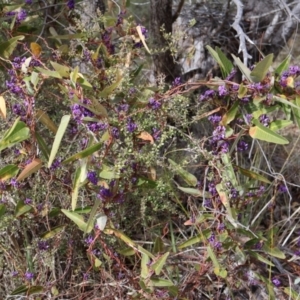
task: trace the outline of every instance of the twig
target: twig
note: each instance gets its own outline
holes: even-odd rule
[[[231,25],[236,31],[240,41],[239,49],[238,52],[241,52],[242,50],[243,56],[243,61],[246,66],[247,66],[248,59],[250,59],[253,57],[247,52],[246,43],[246,39],[249,40],[251,39],[244,33],[244,32],[240,25],[240,22],[242,18],[243,12],[243,5],[240,0],[233,0],[237,7],[237,12],[236,14],[234,23]]]

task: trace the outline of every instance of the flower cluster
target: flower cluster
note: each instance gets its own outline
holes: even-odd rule
[[[214,98],[214,97],[216,94],[217,93],[213,90],[208,90],[203,94],[201,94],[200,99],[199,98],[200,102],[209,100],[210,99]]]
[[[157,100],[153,99],[155,98],[150,98],[149,100],[149,104],[148,104],[151,109],[156,110],[160,108],[161,107],[161,103]]]

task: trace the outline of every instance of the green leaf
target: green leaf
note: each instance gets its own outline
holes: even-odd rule
[[[240,99],[244,97],[245,97],[245,94],[246,96],[248,90],[246,86],[242,85],[244,84],[242,82],[239,87],[238,94],[238,98]]]
[[[120,84],[122,80],[122,77],[119,72],[116,77],[116,81],[111,85],[107,87],[106,87],[101,91],[97,94],[101,97],[105,98],[109,96],[109,95],[113,93],[113,92]]]
[[[193,245],[197,243],[202,242],[209,236],[210,236],[210,230],[205,229],[202,233],[195,236],[182,243],[179,246],[178,244],[178,249],[183,249]]]
[[[294,123],[290,120],[277,120],[272,122],[271,122],[270,126],[270,130],[275,131],[277,131],[290,125]]]
[[[289,299],[295,300],[299,300],[299,293],[296,291],[292,289],[290,288],[292,287],[285,287],[284,290],[284,292],[288,295]]]
[[[38,67],[34,68],[40,72],[40,74],[44,75],[48,77],[59,78],[57,79],[62,79],[62,77],[57,71],[53,71],[45,69],[40,67]]]
[[[110,180],[112,179],[116,179],[120,178],[120,175],[115,172],[114,167],[106,166],[108,165],[103,164],[102,167],[102,169],[100,173],[99,174],[99,175],[101,178]]]
[[[72,72],[70,74],[70,79],[74,87],[76,87],[76,84],[77,80],[79,77],[78,72],[79,74],[79,68],[77,65]]]
[[[223,268],[215,267],[214,269],[214,273],[218,276],[223,277],[221,278],[226,278],[227,276],[227,270]]]
[[[160,275],[160,274],[162,270],[162,268],[163,268],[170,253],[171,252],[167,252],[160,257],[159,258],[156,262],[151,265],[151,269],[155,272],[156,275]]]
[[[110,229],[106,229],[105,228],[104,233],[109,234],[113,234],[117,237],[124,241],[127,245],[132,247],[136,247],[136,244],[128,237],[122,232],[113,228],[108,228]]]
[[[36,90],[37,85],[39,81],[39,75],[38,73],[33,71],[31,74],[30,79],[30,81]]]
[[[54,123],[46,112],[39,109],[36,112],[36,117],[37,121],[41,122],[44,125],[52,132],[55,134],[56,134],[58,129],[55,123]]]
[[[58,74],[62,77],[69,78],[70,74],[70,69],[67,67],[63,65],[61,65],[55,62],[51,61],[50,62],[52,66]]]
[[[291,106],[293,108],[300,109],[300,107],[293,102],[277,96],[273,96],[273,100],[275,100],[277,102],[284,104],[288,106]]]
[[[85,158],[91,155],[95,152],[99,150],[100,150],[103,145],[103,142],[101,142],[89,147],[82,151],[75,154],[64,161],[63,162],[64,164],[67,163],[71,162],[76,160]]]
[[[170,287],[175,285],[169,280],[161,278],[151,278],[151,283],[152,281],[153,286],[160,287]]]
[[[13,177],[17,174],[19,170],[17,166],[12,164],[11,164],[4,167],[0,170],[0,180],[3,181],[7,180]]]
[[[193,188],[187,188],[179,186],[177,186],[178,188],[179,189],[184,192],[188,194],[192,195],[196,197],[202,197],[204,196],[206,198],[211,198],[211,194],[210,193],[205,191],[204,193],[202,190],[200,190]]]
[[[40,237],[43,239],[49,239],[54,237],[59,234],[65,229],[65,225],[60,225],[55,227],[54,227],[49,231],[43,233]]]
[[[288,55],[279,65],[276,69],[275,72],[275,74],[280,75],[281,75],[282,72],[288,69],[288,68],[290,64],[291,55]]]
[[[136,254],[134,253],[136,253],[134,249],[130,247],[125,247],[127,248],[119,249],[117,251],[118,253],[124,256],[132,256]]]
[[[4,134],[3,138],[0,142],[0,151],[6,148],[11,147],[15,144],[27,139],[29,136],[30,131],[28,127],[26,127],[25,123],[21,121],[19,121],[19,117],[14,123],[12,127]]]
[[[149,277],[150,276],[149,271],[150,271],[148,265],[150,261],[150,259],[148,255],[144,253],[142,253],[141,266],[141,278],[145,279]]]
[[[13,52],[17,45],[19,40],[22,40],[26,37],[22,35],[21,36],[17,36],[12,38],[7,41],[0,43],[0,56],[5,59],[9,59],[9,58]]]
[[[197,178],[192,174],[183,169],[180,165],[176,164],[173,160],[169,159],[168,160],[169,162],[172,166],[176,172],[177,173],[178,173],[187,184],[191,186],[196,186],[197,184]]]
[[[248,251],[249,255],[268,265],[273,267],[274,265],[273,263],[261,255],[256,252],[249,250]]]
[[[206,47],[209,52],[220,66],[223,78],[227,77],[231,71],[233,67],[232,63],[228,60],[224,53],[220,50],[217,46],[215,51],[212,47],[211,48],[208,44]]]
[[[28,290],[28,287],[26,285],[22,285],[22,286],[17,287],[15,290],[11,292],[11,295],[18,295],[24,293]]]
[[[266,183],[271,184],[271,183],[268,179],[261,175],[255,172],[242,168],[238,166],[234,166],[239,169],[238,170],[238,171],[243,174],[243,175],[253,179],[261,181]]]
[[[87,224],[84,221],[83,217],[80,215],[74,212],[69,211],[64,209],[62,209],[61,212],[62,212],[71,220],[76,224],[81,231],[89,233],[93,230],[93,226],[89,226],[88,228]]]
[[[47,146],[45,142],[41,136],[40,136],[38,132],[35,132],[35,135],[39,148],[45,157],[47,161],[48,159],[49,161],[50,151]]]
[[[64,116],[63,116],[57,132],[55,138],[50,155],[48,163],[48,168],[50,168],[59,148],[61,141],[69,123],[71,116],[72,115],[66,115]]]
[[[274,257],[280,258],[281,259],[285,259],[286,257],[284,253],[276,247],[271,247],[266,244],[264,244],[263,249],[265,252]]]
[[[270,54],[266,56],[262,61],[258,62],[254,69],[251,71],[250,75],[252,80],[257,83],[262,81],[265,77],[269,69],[273,62],[273,54]]]
[[[23,200],[19,200],[17,203],[15,211],[15,217],[19,217],[31,211],[32,209],[32,207],[28,205],[25,204]]]
[[[92,209],[90,213],[90,214],[87,224],[87,228],[94,223],[94,219],[97,213],[98,208],[100,205],[101,204],[100,199],[96,198]]]
[[[256,126],[251,127],[249,130],[249,134],[252,138],[261,140],[266,141],[272,143],[284,145],[284,144],[288,144],[290,142],[287,139],[274,132],[268,128],[264,126],[257,120],[253,120],[253,122]]]
[[[240,102],[236,101],[234,103],[227,113],[223,115],[221,123],[223,126],[227,125],[232,121],[234,120],[239,108],[239,103]]]
[[[4,204],[0,204],[0,218],[5,214],[6,210],[6,206]]]
[[[154,244],[153,251],[151,251],[155,254],[164,252],[164,244],[163,240],[159,237],[156,237]]]
[[[212,261],[215,268],[220,268],[220,266],[216,256],[215,255],[211,247],[212,246],[207,246],[207,251],[209,256]]]
[[[224,67],[223,72],[223,78],[227,77],[231,72],[233,68],[233,64],[232,63],[221,50],[219,47],[217,47],[215,48],[220,60],[222,63]]]
[[[43,292],[44,289],[43,286],[32,286],[28,288],[27,293],[29,295],[35,294]]]
[[[242,73],[248,81],[253,82],[253,81],[250,75],[251,71],[244,65],[240,59],[241,58],[239,58],[232,54],[232,56],[236,64]]]
[[[85,180],[87,175],[87,162],[86,160],[82,160],[80,165],[76,170],[73,182],[72,193],[72,195],[71,208],[73,212],[76,208],[78,195],[79,189],[81,185]]]
[[[297,123],[299,129],[300,127],[300,109],[294,108],[292,108],[293,116],[294,121]],[[297,95],[295,100],[291,102],[294,104],[299,107],[300,107],[300,97]]]

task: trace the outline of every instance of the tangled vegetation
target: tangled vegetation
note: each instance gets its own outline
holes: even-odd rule
[[[1,279],[0,294],[1,299],[116,299],[282,299],[298,299],[300,272],[300,231],[296,194],[292,189],[297,187],[297,177],[291,175],[298,140],[291,140],[292,147],[286,159],[283,148],[290,140],[283,134],[289,126],[300,126],[300,80],[300,67],[290,64],[289,56],[276,68],[272,69],[273,55],[269,54],[249,70],[236,55],[230,61],[218,48],[206,47],[218,64],[223,78],[213,78],[208,81],[184,82],[176,77],[170,86],[160,77],[151,85],[145,74],[152,47],[147,45],[148,31],[123,10],[116,14],[111,10],[104,14],[98,12],[99,32],[87,32],[75,12],[76,1],[62,2],[55,22],[47,24],[40,33],[42,9],[36,9],[34,0],[1,5],[1,38],[0,49],[1,75],[0,115],[2,119],[0,141],[1,158],[0,167],[0,252]],[[238,72],[242,74],[242,80],[236,80]]]

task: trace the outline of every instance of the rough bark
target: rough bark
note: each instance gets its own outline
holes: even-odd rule
[[[173,59],[169,50],[165,50],[167,44],[160,29],[163,25],[166,33],[172,33],[172,0],[150,0],[150,13],[151,35],[153,42],[153,46],[158,49],[158,53],[153,56],[153,60],[155,68],[155,75],[164,74],[167,82],[171,82],[176,76],[177,71],[176,69],[176,65]]]
[[[173,26],[173,31],[184,32],[182,38],[178,43],[178,56],[176,59],[180,62],[181,72],[187,78],[193,77],[204,78],[213,70],[215,63],[206,49],[206,44],[213,47],[218,46],[230,57],[230,53],[240,56],[242,60],[246,53],[252,56],[246,59],[249,66],[261,59],[261,53],[266,54],[273,52],[276,57],[287,44],[297,29],[298,23],[300,19],[300,2],[289,0],[270,0],[206,1],[202,0],[191,6],[186,2],[181,12]],[[151,0],[151,26],[152,36],[157,47],[163,47],[165,42],[159,29],[164,24],[167,33],[172,31],[171,0]],[[154,58],[155,69],[156,73],[164,73],[167,77],[169,82],[173,74],[179,75],[169,51],[159,53]],[[242,17],[238,24],[245,35],[245,39],[246,51],[238,51],[245,50],[245,47],[241,47],[241,36],[237,34],[236,26],[232,27],[236,18],[238,9],[242,10]],[[189,20],[196,19],[196,23],[193,27],[189,27]],[[236,4],[241,3],[240,7]]]

